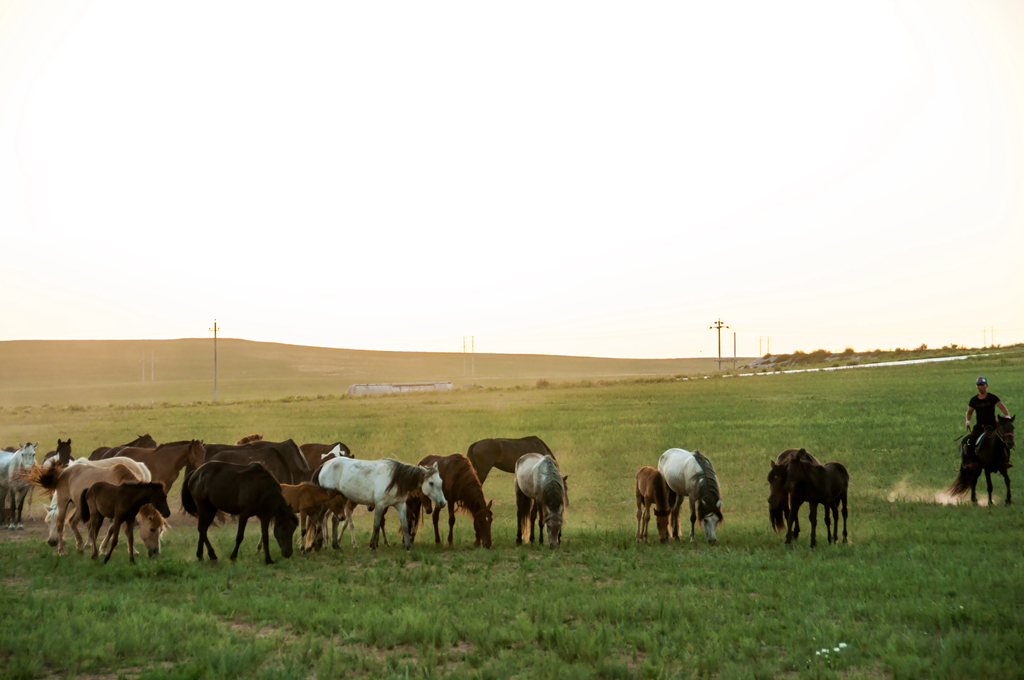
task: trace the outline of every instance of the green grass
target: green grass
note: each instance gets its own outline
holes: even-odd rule
[[[1011,353],[943,364],[744,378],[579,385],[371,398],[313,398],[145,407],[23,408],[0,411],[0,441],[39,440],[42,452],[72,435],[75,455],[149,431],[159,441],[195,437],[219,443],[253,432],[301,441],[345,441],[360,459],[389,456],[412,462],[425,455],[461,452],[480,437],[539,435],[552,447],[569,479],[570,505],[561,549],[515,548],[512,476],[494,471],[484,487],[496,513],[493,551],[471,549],[471,522],[459,517],[454,550],[436,548],[424,527],[413,550],[367,551],[369,516],[357,517],[359,546],[262,565],[251,525],[238,562],[196,563],[196,531],[180,522],[167,536],[162,557],[129,565],[122,546],[106,567],[75,554],[59,559],[44,542],[1,538],[0,669],[6,677],[118,673],[131,677],[585,677],[1018,678],[1024,676],[1024,589],[1019,578],[1021,517],[1018,505],[1005,507],[1003,481],[995,479],[994,507],[940,506],[930,496],[952,482],[958,464],[954,446],[976,375],[984,374],[1013,413],[1024,403],[1024,355]],[[633,476],[671,446],[699,449],[709,456],[721,479],[726,520],[714,549],[703,542],[636,545]],[[809,524],[793,549],[769,529],[766,508],[768,458],[791,446],[804,446],[824,460],[841,460],[851,471],[849,545],[808,548]],[[225,556],[233,546],[234,527],[215,529],[211,540]],[[842,642],[849,647],[824,659],[814,653]]]

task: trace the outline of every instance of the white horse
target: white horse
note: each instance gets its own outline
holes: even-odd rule
[[[374,506],[374,526],[369,548],[376,551],[382,518],[389,507],[396,506],[403,533],[403,541],[407,550],[411,548],[411,530],[408,520],[406,502],[410,494],[418,492],[442,508],[446,505],[441,479],[436,464],[429,466],[408,465],[391,459],[361,460],[342,457],[326,461],[314,474],[312,481],[320,486],[341,492],[352,504]],[[351,528],[352,512],[347,512],[346,525]]]
[[[14,452],[0,451],[0,520],[5,509],[7,494],[11,498],[10,509],[11,514],[7,530],[19,529],[23,531],[22,512],[26,496],[31,485],[21,477],[23,470],[31,468],[35,463],[37,442],[23,445],[19,443],[19,449]]]
[[[672,510],[671,521],[674,539],[679,540],[679,515],[683,496],[688,497],[691,511],[691,523],[690,542],[694,540],[694,522],[699,520],[709,544],[716,544],[716,528],[723,519],[721,508],[722,502],[717,478],[709,460],[698,451],[692,452],[677,448],[672,448],[663,453],[659,461],[658,468],[671,490],[677,494],[676,502]]]
[[[523,543],[525,533],[529,534],[528,540],[532,543],[535,518],[540,514],[539,543],[543,544],[544,527],[547,526],[549,544],[552,548],[560,545],[561,530],[563,525],[564,509],[567,505],[566,481],[567,477],[562,477],[557,463],[552,457],[535,453],[528,453],[516,460],[514,485],[517,505],[517,545]],[[528,532],[524,531],[528,527]]]

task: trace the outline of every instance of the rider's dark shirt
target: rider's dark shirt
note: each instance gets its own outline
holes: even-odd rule
[[[995,414],[996,404],[1001,401],[997,396],[989,392],[984,400],[976,395],[969,401],[969,407],[975,410],[976,419],[976,424],[982,426],[987,425],[996,426],[996,416]]]

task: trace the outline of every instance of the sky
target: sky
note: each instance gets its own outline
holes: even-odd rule
[[[474,351],[652,358],[716,356],[720,318],[723,356],[806,351],[1024,342],[1024,3],[1013,1],[802,2],[474,2],[304,3],[77,0],[0,0],[0,248],[7,266],[0,283],[0,340],[211,337],[215,318],[221,337],[360,349],[423,351]]]

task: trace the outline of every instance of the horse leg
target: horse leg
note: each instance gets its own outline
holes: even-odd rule
[[[827,535],[827,544],[831,545],[833,539],[831,525],[831,517],[834,513],[836,521],[836,527],[838,530],[838,513],[832,504],[825,503],[827,504],[823,504],[825,511],[825,519]]]
[[[524,541],[524,529],[531,510],[531,499],[523,493],[517,482],[515,488],[517,515],[517,526],[516,545],[522,545]],[[532,541],[532,534],[530,538]]]
[[[533,542],[534,531],[538,532],[539,536],[539,541],[538,545],[543,545],[544,539],[544,526],[541,504],[535,501],[532,505],[530,516],[530,521],[531,545]],[[538,516],[539,516],[541,521],[537,522]]]
[[[28,492],[27,488],[14,494],[18,497],[17,510],[17,523],[16,530],[24,530],[22,519],[23,506]]]
[[[797,532],[793,532],[794,525],[797,519],[800,502],[791,502],[789,513],[787,519],[787,532],[785,544],[791,544],[797,537]]]
[[[131,563],[135,564],[134,535],[136,518],[135,520],[135,515],[130,515],[126,522],[126,534],[128,546],[129,558]]]
[[[96,560],[100,551],[99,546],[98,535],[101,522],[100,516],[97,512],[95,517],[90,517],[90,520],[87,525],[89,538],[92,548],[91,560]],[[105,546],[109,538],[109,532],[103,543]]]
[[[238,528],[235,547],[229,558],[232,561],[236,560],[239,549],[244,537],[245,528],[249,515],[245,514],[240,514],[238,517]],[[265,546],[265,547],[269,555],[269,546]]]
[[[695,510],[696,502],[694,496],[689,496],[691,513],[690,518],[691,523],[690,542],[693,542],[695,537],[695,524],[697,516]]]
[[[636,493],[636,504],[637,508],[636,513],[637,524],[636,537],[636,541],[639,542],[642,540],[641,524],[643,515],[642,505],[643,507],[643,496],[638,490]]]
[[[331,519],[332,549],[339,550],[340,548],[338,531],[339,519],[336,513],[332,511],[331,514]]]
[[[440,507],[435,506],[432,512],[432,520],[435,538],[435,544],[441,544],[441,537],[439,531],[439,520],[441,511]]]
[[[448,546],[451,547],[453,546],[453,538],[454,526],[456,521],[455,514],[455,506],[454,502],[448,503],[449,519],[449,525]]]
[[[842,506],[843,528],[843,542],[844,544],[848,543],[847,536],[847,518],[848,514],[847,507],[847,492],[844,492],[841,497]],[[837,530],[838,528],[838,517],[837,519]]]
[[[990,506],[993,504],[992,497],[993,486],[991,478],[991,472],[986,467],[985,471],[985,475],[987,487],[988,497],[988,505]]]
[[[208,505],[204,504],[199,506],[198,513],[198,524],[199,542],[197,552],[197,557],[200,562],[203,558],[203,550],[205,545],[208,556],[211,561],[215,561],[218,559],[208,537],[208,530],[216,516],[216,510]]]
[[[79,531],[78,526],[81,521],[80,515],[76,510],[69,521],[69,524],[75,536],[76,550],[80,553],[84,553],[84,539]]]
[[[1004,467],[1000,472],[1000,473],[1004,479],[1006,486],[1007,494],[1005,503],[1008,505],[1012,504],[1011,492],[1009,475],[1007,470]]]
[[[108,562],[116,545],[117,545],[120,532],[121,521],[115,516],[112,520],[112,529],[113,533],[111,537],[111,541],[104,559],[104,565]]]
[[[378,504],[374,511],[374,517],[373,530],[370,542],[370,549],[373,551],[377,551],[379,534],[381,529],[381,525],[386,508],[384,508],[382,504]]]
[[[670,524],[672,531],[672,538],[677,541],[680,540],[680,534],[679,517],[681,509],[683,496],[677,495],[670,514]]]
[[[810,545],[813,550],[816,546],[816,535],[817,515],[818,503],[813,501],[809,502],[809,514],[811,526],[811,541]]]
[[[265,517],[259,517],[261,528],[262,542],[264,547],[265,565],[275,564],[271,558],[269,548],[269,531],[270,517],[269,515]],[[240,537],[243,523],[240,517]],[[241,539],[239,536],[239,543]],[[237,544],[236,546],[236,553],[237,551]]]
[[[397,505],[397,510],[399,517],[400,526],[403,530],[403,543],[406,550],[411,550],[412,542],[412,536],[407,505],[404,502]]]

